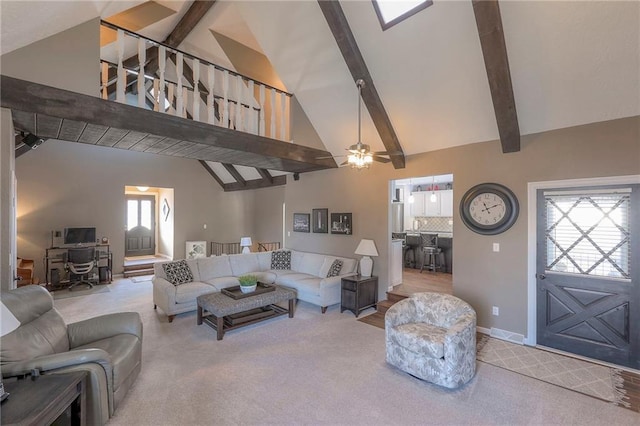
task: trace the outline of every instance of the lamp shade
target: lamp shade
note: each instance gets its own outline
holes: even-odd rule
[[[374,241],[369,239],[362,239],[359,244],[355,251],[355,254],[366,256],[378,256],[378,254]]]
[[[20,322],[13,314],[4,304],[5,303],[0,302],[0,337],[8,334],[16,329],[20,326]]]
[[[241,246],[244,247],[248,247],[252,245],[252,241],[250,237],[242,237],[240,243]]]

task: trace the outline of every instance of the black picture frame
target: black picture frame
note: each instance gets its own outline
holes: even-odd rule
[[[352,213],[331,213],[331,234],[344,235],[352,235],[353,233]]]
[[[293,213],[293,232],[301,232],[310,233],[310,214],[306,213]]]
[[[312,225],[313,233],[328,233],[328,208],[322,208],[318,209],[312,209]]]

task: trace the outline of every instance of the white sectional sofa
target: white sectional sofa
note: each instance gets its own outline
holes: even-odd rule
[[[341,278],[357,274],[357,263],[355,259],[291,250],[278,250],[280,251],[217,256],[205,258],[185,260],[193,278],[190,282],[174,285],[167,278],[164,265],[172,262],[163,262],[154,264],[153,293],[154,309],[158,307],[166,314],[171,323],[176,314],[197,310],[196,298],[200,295],[218,291],[224,288],[239,285],[237,277],[249,274],[256,275],[260,282],[280,285],[296,289],[298,294],[298,299],[320,306],[323,314],[329,306],[341,302]],[[272,269],[272,254],[287,251],[291,252],[290,269]],[[327,276],[335,260],[343,261],[338,276]]]

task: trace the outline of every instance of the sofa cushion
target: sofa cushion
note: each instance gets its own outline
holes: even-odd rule
[[[312,253],[302,253],[302,259],[300,263],[294,267],[290,268],[296,271],[305,273],[316,276],[319,276],[321,268],[325,259],[325,255],[318,254]]]
[[[270,251],[268,252],[260,252],[256,254],[258,259],[259,265],[259,270],[262,271],[268,271],[270,268],[271,270],[272,252]]]
[[[207,284],[214,286],[216,290],[220,291],[224,288],[226,288],[239,285],[239,281],[238,281],[237,277],[231,276],[227,276],[223,277],[215,278],[207,281]]]
[[[332,263],[326,275],[326,277],[328,277],[339,276],[343,263],[344,262],[338,259],[335,259]]]
[[[168,281],[175,285],[178,285],[191,282],[194,280],[194,277],[189,266],[185,260],[180,260],[173,262],[169,262],[162,265]]]
[[[294,272],[286,275],[280,276],[275,280],[276,284],[296,288],[303,286],[314,287],[320,288],[320,284],[321,278],[308,274]]]
[[[301,265],[304,253],[296,251],[291,251],[291,267],[287,269],[290,269],[295,271],[299,271],[300,265]]]
[[[271,258],[271,270],[291,270],[291,255],[292,255],[291,251],[284,250],[282,251],[273,251]]]
[[[175,298],[176,303],[195,303],[197,296],[208,293],[216,292],[216,288],[206,283],[196,281],[176,286],[174,291],[176,291]]]
[[[424,323],[408,323],[394,327],[393,332],[389,334],[391,338],[398,346],[403,347],[414,353],[438,359],[444,357],[444,342],[446,333],[446,329]]]
[[[198,260],[198,268],[200,275],[200,280],[206,282],[212,279],[222,277],[232,276],[233,274],[228,256],[215,256],[217,257],[202,258]]]
[[[243,275],[250,273],[256,272],[260,270],[260,268],[257,256],[255,253],[249,253],[245,254],[238,254],[229,256],[229,260],[233,274],[232,275],[237,277]]]

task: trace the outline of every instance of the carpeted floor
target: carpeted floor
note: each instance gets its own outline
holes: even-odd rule
[[[56,300],[56,306],[69,323],[103,313],[132,310],[140,312],[144,322],[143,367],[140,376],[111,419],[110,425],[299,424],[373,424],[398,425],[415,424],[516,425],[520,424],[637,425],[640,421],[640,414],[591,397],[485,363],[478,363],[477,375],[470,383],[458,390],[447,390],[412,377],[385,364],[384,331],[356,321],[350,312],[339,313],[339,306],[330,307],[324,316],[316,306],[300,302],[293,319],[282,317],[227,333],[222,341],[215,340],[215,331],[206,325],[196,326],[195,313],[179,314],[171,324],[160,311],[153,310],[151,282],[135,283],[122,278],[111,285],[111,292],[88,298]]]
[[[72,291],[67,288],[53,291],[51,293],[56,300],[59,299],[71,298],[80,296],[84,296],[98,294],[108,292],[110,291],[108,284],[99,284],[101,285],[96,285],[92,288],[89,288],[85,285],[76,287]]]

